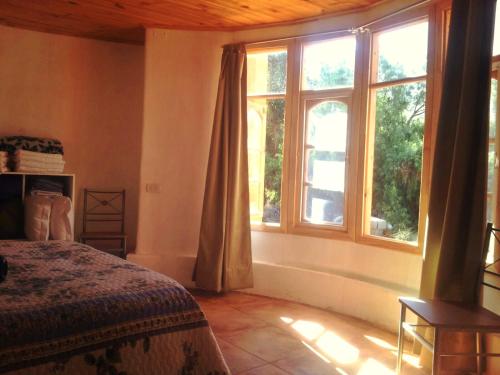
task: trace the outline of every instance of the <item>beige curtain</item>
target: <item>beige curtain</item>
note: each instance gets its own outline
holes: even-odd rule
[[[492,41],[495,9],[495,0],[454,0],[453,2],[442,98],[435,148],[426,241],[420,293],[422,297],[462,302],[473,304],[478,302],[478,280],[485,227],[487,175],[489,97]],[[442,339],[451,352],[473,349],[473,339],[463,335],[452,335]],[[453,365],[443,363],[445,368],[464,368],[464,363],[454,358]]]
[[[246,76],[246,53],[244,45],[230,45],[224,47],[214,120],[207,173],[199,242],[198,254],[194,274],[194,279],[198,288],[219,292],[251,287],[253,286],[250,228],[248,180],[247,141]]]

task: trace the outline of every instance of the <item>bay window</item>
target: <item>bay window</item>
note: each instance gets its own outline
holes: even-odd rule
[[[422,218],[426,211],[424,190],[428,189],[430,158],[429,143],[425,143],[435,116],[429,103],[428,77],[432,77],[433,71],[428,73],[428,58],[437,59],[429,54],[428,41],[430,32],[429,9],[422,8],[404,17],[399,16],[392,26],[389,21],[373,26],[371,32],[333,33],[315,37],[290,38],[282,42],[248,44],[248,138],[250,201],[252,228],[259,230],[278,230],[287,233],[353,240],[379,246],[417,252],[422,241]]]

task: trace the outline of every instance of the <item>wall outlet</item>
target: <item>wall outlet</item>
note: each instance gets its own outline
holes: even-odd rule
[[[147,184],[146,185],[146,192],[151,193],[159,193],[161,192],[161,188],[160,184],[156,183],[149,183]]]

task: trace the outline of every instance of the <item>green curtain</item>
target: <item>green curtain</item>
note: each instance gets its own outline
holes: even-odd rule
[[[194,274],[195,285],[202,289],[219,292],[252,287],[253,283],[250,229],[248,174],[247,137],[246,80],[246,51],[244,45],[229,45],[224,47],[211,142],[200,231],[198,254]]]
[[[491,61],[495,6],[495,0],[453,0],[451,20],[440,111],[435,147],[424,258],[420,293],[421,297],[474,304],[478,303],[478,278],[480,273],[481,259],[486,222],[488,127]],[[442,338],[443,342],[451,351],[468,350],[474,347],[470,337],[462,335],[449,335]],[[464,362],[454,359],[452,364],[443,363],[445,368],[464,368]]]

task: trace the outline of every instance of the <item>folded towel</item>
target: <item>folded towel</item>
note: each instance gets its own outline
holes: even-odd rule
[[[50,173],[59,174],[63,172],[63,168],[40,168],[30,167],[20,166],[15,168],[15,171],[20,172],[25,172],[30,173],[28,172],[41,173]]]
[[[60,154],[49,154],[40,152],[36,152],[24,150],[18,150],[15,152],[15,156],[16,160],[23,160],[46,161],[63,161],[63,156]]]
[[[63,161],[55,162],[31,161],[20,160],[16,160],[15,164],[17,168],[21,167],[34,168],[44,168],[55,169],[59,169],[63,170],[64,168],[65,162]]]

